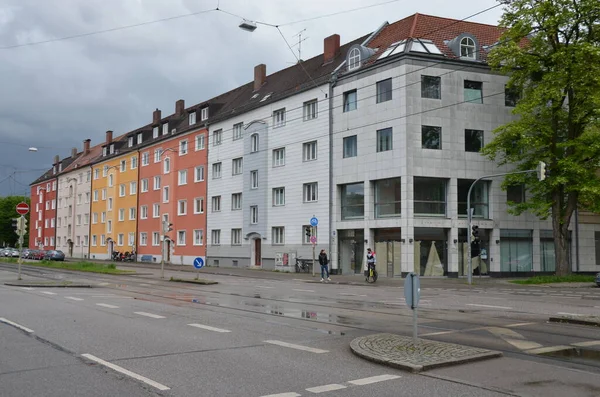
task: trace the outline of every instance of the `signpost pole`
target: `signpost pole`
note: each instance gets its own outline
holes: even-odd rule
[[[19,220],[19,225],[18,223],[19,231],[19,248],[18,269],[18,280],[22,280],[21,275],[22,253],[22,250],[24,233],[25,225],[25,220],[24,216],[21,216]]]
[[[412,300],[413,320],[413,343],[416,345],[418,342],[418,333],[417,320],[418,318],[416,302],[417,302],[417,286],[415,282],[415,274],[411,273],[412,294],[413,298]]]
[[[418,316],[417,309],[420,298],[420,282],[417,274],[412,272],[407,275],[404,284],[404,293],[405,299],[407,306],[411,308],[413,316],[413,343],[416,345],[418,342],[418,329],[417,322]]]
[[[317,240],[316,239],[316,228],[318,224],[318,219],[313,215],[314,216],[310,219],[311,231],[312,253],[312,275],[314,278],[315,274],[315,248]]]
[[[315,275],[315,243],[313,243],[312,246],[312,272],[313,278]],[[314,227],[313,229],[313,234],[314,232]]]

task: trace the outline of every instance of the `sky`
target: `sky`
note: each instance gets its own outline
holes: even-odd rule
[[[73,147],[82,150],[83,140],[90,138],[93,146],[103,141],[107,130],[113,130],[117,136],[149,123],[154,109],[159,108],[164,116],[173,113],[177,99],[184,99],[187,108],[251,81],[255,64],[266,63],[267,75],[295,64],[298,56],[298,33],[302,31],[301,58],[306,60],[323,52],[323,38],[338,33],[343,44],[376,30],[384,22],[392,23],[417,12],[456,19],[462,19],[497,4],[496,0],[425,0],[417,2],[406,0],[73,0],[3,0],[0,4],[0,195],[29,195],[29,184],[51,166],[54,156],[68,157]],[[260,24],[252,34],[237,27],[243,18],[280,26],[281,31],[292,47],[293,53],[275,27]],[[497,24],[502,14],[502,6],[468,19],[474,22]],[[36,147],[38,152],[29,152],[29,147]]]

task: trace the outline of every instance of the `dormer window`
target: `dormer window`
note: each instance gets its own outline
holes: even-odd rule
[[[112,154],[114,153],[114,144],[111,144],[109,149],[109,153]]]
[[[195,124],[196,122],[196,112],[190,112],[189,115],[189,124],[190,126]]]
[[[201,121],[207,120],[209,112],[209,108],[207,107],[201,109]]]
[[[58,170],[58,172],[61,172],[62,170],[62,163],[59,163]]]
[[[107,155],[107,147],[103,147],[102,151],[102,155],[105,156]]]
[[[159,134],[159,127],[154,127],[153,130],[153,138],[158,138]]]
[[[142,143],[143,141],[143,133],[138,133],[137,136],[137,143],[138,145]]]
[[[162,129],[162,135],[164,135],[168,134],[168,123],[164,123],[166,124],[163,124]]]
[[[358,48],[353,48],[350,52],[348,58],[348,70],[352,70],[356,69],[360,67],[361,60],[361,56],[360,51]]]
[[[470,37],[463,37],[460,43],[460,54],[461,58],[472,59],[476,59],[476,48],[475,41]]]
[[[133,147],[134,142],[134,138],[132,137],[128,137],[128,147],[131,147],[129,148]]]

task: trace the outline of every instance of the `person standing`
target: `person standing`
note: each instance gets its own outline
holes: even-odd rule
[[[327,281],[331,281],[329,274],[328,267],[328,258],[326,253],[324,249],[322,249],[319,255],[319,262],[321,266],[321,282],[323,282],[325,277],[325,274],[327,274]]]

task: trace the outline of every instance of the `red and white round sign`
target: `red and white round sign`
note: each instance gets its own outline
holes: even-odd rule
[[[29,206],[27,203],[23,202],[20,203],[16,205],[16,212],[21,215],[26,215],[29,211]]]

